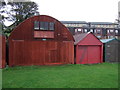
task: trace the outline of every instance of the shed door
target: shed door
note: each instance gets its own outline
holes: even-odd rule
[[[100,55],[101,50],[100,52],[100,46],[79,46],[78,49],[77,58],[78,56],[77,61],[77,63],[80,64],[87,64],[100,63],[100,59],[101,53]]]
[[[88,46],[88,63],[91,64],[96,63],[100,63],[100,59],[101,53],[100,55],[101,49],[100,51],[100,46]]]
[[[86,64],[87,62],[87,58],[88,54],[87,56],[88,52],[87,54],[88,50],[88,47],[86,46],[79,46],[78,49],[78,51],[76,55],[77,55],[76,59],[77,57],[76,63],[79,64]]]
[[[47,45],[46,50],[46,56],[47,60],[46,58],[46,63],[50,63],[48,64],[53,63],[57,63],[58,61],[58,56],[57,52],[58,54],[58,49],[57,42],[48,42],[50,43],[46,43],[46,47]]]
[[[111,45],[107,44],[109,45],[106,45],[105,51],[106,49],[105,54],[105,60],[109,62],[117,62],[118,60],[118,53],[119,49],[118,51],[118,45],[116,44]]]

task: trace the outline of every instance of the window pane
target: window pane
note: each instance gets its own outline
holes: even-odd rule
[[[54,30],[54,23],[50,22],[49,24],[49,28],[50,30]]]
[[[48,30],[48,27],[49,23],[48,22],[44,22],[45,24],[44,29],[47,30]]]
[[[114,32],[114,30],[110,30],[110,32]]]
[[[78,29],[75,29],[75,32],[78,32]]]
[[[101,30],[99,28],[97,31],[97,34],[101,34]]]
[[[96,34],[96,29],[94,31]]]
[[[115,30],[115,33],[118,34],[118,30]]]
[[[87,29],[84,29],[84,32],[87,32]]]
[[[40,30],[54,30],[54,23],[50,22],[40,22]]]
[[[45,30],[44,27],[44,22],[40,22],[40,30]]]
[[[82,31],[82,29],[78,29],[78,31]]]
[[[90,32],[93,32],[93,29],[90,29]]]
[[[34,21],[34,29],[37,29],[38,31],[39,27],[39,21]]]
[[[101,36],[97,36],[97,38],[101,38]]]
[[[98,32],[102,31],[98,29],[97,32]]]
[[[40,22],[40,30],[48,30],[48,24],[50,23],[46,22]]]

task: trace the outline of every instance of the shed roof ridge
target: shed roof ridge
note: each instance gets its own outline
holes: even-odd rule
[[[85,38],[90,32],[85,33],[77,34],[73,36],[75,40],[74,44],[76,45],[77,44]],[[80,38],[81,36],[81,39],[78,38]],[[82,36],[82,35],[83,35],[84,36]]]

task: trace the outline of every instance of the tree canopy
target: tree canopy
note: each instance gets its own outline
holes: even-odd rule
[[[4,2],[3,1],[1,5],[0,3],[0,13],[2,18],[0,22],[2,24],[2,28],[3,32],[6,36],[9,36],[10,32],[19,24],[26,19],[32,16],[37,15],[39,14],[38,9],[38,5],[34,2],[30,2],[30,1],[28,2],[8,2],[7,4]],[[6,20],[8,22],[12,22],[12,24],[8,26],[5,25],[5,24]]]

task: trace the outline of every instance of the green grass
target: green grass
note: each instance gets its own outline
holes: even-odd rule
[[[17,67],[7,68],[3,69],[3,80],[2,84],[3,88],[118,88],[118,64],[104,63],[103,64],[85,65],[70,65],[72,64],[67,65],[55,66],[31,66]]]
[[[2,89],[2,69],[0,69],[0,90]]]

